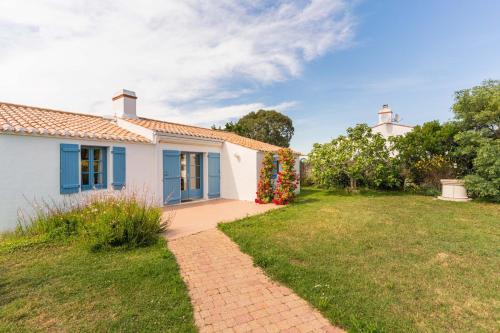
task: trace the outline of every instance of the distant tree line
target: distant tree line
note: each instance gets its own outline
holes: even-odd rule
[[[240,119],[236,122],[229,122],[225,124],[224,128],[212,126],[212,129],[217,129],[235,133],[239,135],[285,148],[289,147],[291,138],[293,137],[294,131],[292,120],[287,116],[274,110],[262,110],[262,109],[255,112],[251,112]]]
[[[315,144],[308,157],[313,180],[318,185],[328,187],[338,187],[354,189],[360,186],[379,189],[399,189],[434,194],[439,190],[439,180],[445,178],[464,178],[469,196],[500,201],[500,80],[486,80],[479,86],[456,92],[453,107],[454,119],[447,122],[431,121],[415,127],[412,131],[402,136],[391,137],[387,141],[379,133],[374,133],[365,123],[347,129],[347,134],[338,137],[327,143]]]

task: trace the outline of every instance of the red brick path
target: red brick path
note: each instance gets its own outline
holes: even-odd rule
[[[221,232],[215,229],[169,241],[168,245],[175,255],[180,266],[181,273],[188,286],[189,292],[194,309],[196,323],[201,332],[345,332],[340,329],[332,326],[323,316],[288,288],[282,286],[270,280],[261,269],[254,266],[250,257],[240,251],[237,245]]]

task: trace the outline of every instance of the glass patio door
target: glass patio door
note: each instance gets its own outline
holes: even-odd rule
[[[203,164],[202,153],[196,153],[182,152],[180,157],[181,177],[181,200],[186,201],[202,198],[203,195],[202,182]]]

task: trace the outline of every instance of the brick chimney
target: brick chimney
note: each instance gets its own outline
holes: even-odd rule
[[[113,108],[116,117],[125,118],[137,118],[136,109],[136,100],[137,98],[135,92],[126,89],[122,89],[115,94],[112,99],[113,103]]]

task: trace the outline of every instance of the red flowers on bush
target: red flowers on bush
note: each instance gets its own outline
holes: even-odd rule
[[[276,183],[274,185],[272,180],[274,165],[274,154],[268,151],[264,156],[262,167],[260,173],[256,199],[255,202],[261,204],[272,202],[278,205],[285,205],[293,201],[295,194],[295,189],[297,188],[299,179],[294,170],[295,162],[295,158],[292,151],[286,147],[278,151],[278,162],[280,169],[277,173]]]
[[[272,177],[274,165],[274,157],[272,152],[266,152],[263,159],[262,166],[260,172],[258,186],[256,194],[257,194],[257,198],[255,200],[256,203],[262,204],[271,202],[274,196],[272,182]]]
[[[293,201],[298,183],[298,177],[294,170],[295,162],[295,158],[292,151],[287,148],[283,148],[278,151],[278,159],[281,170],[278,173],[274,195],[273,202],[278,205],[285,205]]]

